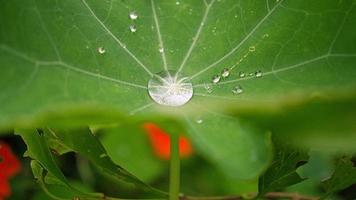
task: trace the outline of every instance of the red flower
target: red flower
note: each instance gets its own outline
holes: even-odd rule
[[[167,160],[170,158],[170,139],[169,135],[156,125],[152,123],[146,123],[143,125],[146,132],[147,132],[150,139],[150,142],[153,148],[155,153],[158,157],[162,159]],[[191,143],[186,137],[182,136],[180,136],[179,141],[179,153],[181,158],[190,156],[192,153],[192,147]]]
[[[20,163],[16,156],[14,155],[12,151],[8,145],[2,142],[0,142],[0,200],[1,200],[11,195],[11,190],[8,181],[9,177],[10,178],[19,172],[20,168],[21,168]]]

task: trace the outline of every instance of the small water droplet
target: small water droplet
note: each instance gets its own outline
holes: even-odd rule
[[[208,94],[212,93],[213,90],[211,85],[207,84],[205,84],[204,87],[207,93],[210,93]]]
[[[239,72],[239,77],[241,78],[243,78],[247,75],[243,72]]]
[[[224,68],[222,72],[221,71],[221,75],[223,78],[227,78],[230,74],[230,70],[228,68]]]
[[[129,14],[129,18],[132,20],[136,20],[138,17],[137,13],[135,12],[137,11],[131,11]]]
[[[235,86],[232,90],[232,93],[237,95],[243,93],[243,90],[241,86],[239,85]]]
[[[202,124],[203,123],[203,119],[199,118],[197,118],[196,121],[197,124]]]
[[[268,38],[269,36],[269,34],[267,33],[265,34],[264,34],[262,38]]]
[[[97,50],[99,54],[103,54],[107,51],[103,48],[105,47],[99,47]]]
[[[259,70],[255,72],[255,77],[258,78],[262,77],[263,74],[261,70]]]
[[[135,25],[130,25],[130,27],[129,28],[132,33],[134,33],[138,30],[137,29]]]
[[[178,1],[177,0],[175,4],[177,5],[180,5],[180,2]]]
[[[250,46],[249,49],[250,52],[254,52],[256,49],[256,47],[254,46]]]
[[[215,84],[219,83],[221,78],[220,75],[215,75],[214,77],[213,75],[212,82]]]
[[[159,50],[160,53],[163,53],[164,52],[164,48],[162,47],[160,47]]]
[[[104,153],[100,155],[100,158],[108,157],[106,156],[108,155]]]
[[[254,76],[256,74],[252,72],[251,73],[250,71],[249,76]]]

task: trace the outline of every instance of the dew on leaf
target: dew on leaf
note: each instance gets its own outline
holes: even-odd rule
[[[214,77],[213,75],[212,82],[212,83],[216,84],[219,83],[221,78],[220,75],[215,75]]]
[[[132,33],[134,33],[138,30],[137,29],[135,25],[130,25],[130,27],[129,28]]]
[[[262,38],[268,38],[269,37],[269,33],[268,35],[267,33],[263,35]]]
[[[227,78],[230,74],[230,70],[228,68],[224,68],[221,73],[221,75],[223,78]]]
[[[97,50],[99,54],[104,54],[106,51],[104,47],[99,47]]]
[[[197,124],[202,124],[203,123],[203,119],[199,118],[197,118],[196,121]]]
[[[137,13],[135,12],[137,11],[131,11],[129,14],[129,18],[132,20],[136,20],[138,17]]]
[[[263,74],[261,70],[259,70],[255,72],[255,77],[258,78],[262,77]]]
[[[237,95],[243,93],[243,90],[241,86],[239,85],[235,86],[232,90],[232,93]]]
[[[161,105],[170,106],[181,106],[185,104],[192,98],[193,94],[193,87],[189,77],[187,77],[179,73],[177,75],[175,71],[163,71],[156,74],[149,80],[148,85],[148,92],[150,97],[157,103]]]
[[[212,93],[213,90],[211,85],[207,84],[205,84],[204,87],[207,93],[210,93],[208,94]]]
[[[243,78],[247,75],[243,72],[239,72],[239,77],[241,78]]]
[[[175,2],[176,5],[180,5],[180,2],[178,1]]]
[[[249,49],[250,52],[254,52],[256,49],[256,47],[254,46],[250,46]]]
[[[157,50],[161,53],[165,52],[164,51],[164,48],[162,47],[161,47]]]

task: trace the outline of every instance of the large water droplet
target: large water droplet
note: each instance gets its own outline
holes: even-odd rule
[[[104,47],[99,47],[97,50],[99,54],[104,54],[106,51]]]
[[[132,33],[134,33],[138,30],[137,29],[135,25],[130,25],[130,27],[129,28]]]
[[[230,70],[228,68],[224,68],[221,73],[221,75],[223,78],[227,78],[230,74]]]
[[[243,90],[241,86],[239,85],[235,86],[232,90],[232,93],[237,95],[243,93]]]
[[[214,77],[213,75],[212,82],[212,83],[216,84],[219,83],[221,78],[220,75],[215,75]]]
[[[138,17],[137,13],[135,12],[137,11],[133,11],[129,13],[129,18],[132,20],[136,20]]]
[[[177,73],[173,71],[163,71],[156,74],[149,80],[148,85],[148,92],[151,98],[157,103],[161,105],[170,106],[181,106],[185,104],[192,98],[193,94],[193,87],[189,77],[185,76],[181,74],[174,75]]]

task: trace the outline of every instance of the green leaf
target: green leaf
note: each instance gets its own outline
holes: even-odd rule
[[[333,93],[338,96],[331,96],[331,94],[324,96],[310,96],[301,102],[286,101],[282,101],[278,104],[274,106],[267,106],[267,109],[255,108],[255,112],[251,112],[251,110],[239,111],[238,116],[253,121],[261,127],[272,131],[274,135],[281,140],[290,142],[292,145],[300,147],[309,147],[330,152],[340,152],[338,151],[356,152],[355,142],[356,138],[356,125],[354,122],[356,115],[356,98],[354,91],[349,94],[343,94]]]
[[[338,191],[346,188],[356,183],[356,169],[353,165],[353,162],[349,159],[351,159],[351,157],[345,156],[346,157],[339,158],[336,163],[335,166],[335,171],[331,178],[321,183],[326,193],[325,196],[326,197]]]
[[[297,99],[291,94],[308,94],[344,90],[348,92],[356,88],[356,39],[354,26],[356,17],[355,1],[316,0],[248,1],[211,0],[191,1],[185,0],[171,1],[157,0],[143,1],[139,0],[125,1],[63,0],[56,2],[48,0],[9,1],[1,0],[0,17],[0,63],[2,67],[0,73],[1,103],[0,128],[31,127],[56,123],[67,126],[117,122],[126,118],[126,114],[139,115],[149,110],[156,114],[163,110],[165,114],[176,115],[186,114],[193,124],[191,112],[198,112],[211,123],[202,123],[198,129],[195,124],[188,130],[201,152],[216,164],[225,158],[231,161],[218,164],[224,172],[239,178],[251,178],[257,175],[266,167],[268,159],[268,145],[254,146],[262,143],[264,137],[241,129],[228,117],[207,114],[191,104],[201,105],[210,110],[212,100],[225,100],[212,104],[221,112],[239,107],[256,107],[262,104],[276,105],[275,98],[287,98],[292,102]],[[167,68],[182,72],[191,78],[194,88],[194,95],[186,108],[180,108],[175,112],[154,104],[148,95],[146,86],[152,75]],[[229,77],[221,80],[219,84],[212,84],[211,79],[225,68],[231,68]],[[236,129],[226,131],[226,138],[216,141],[217,131],[226,130],[218,124]],[[222,150],[227,137],[235,139],[247,138],[246,143],[241,146],[242,141],[230,140],[229,149]],[[242,158],[248,158],[255,148],[259,159],[255,161],[240,162]],[[233,94],[232,90],[239,84],[244,91],[239,95]],[[130,20],[128,16],[131,11],[137,11],[138,19]],[[338,120],[336,124],[350,126],[350,120]],[[262,70],[262,77],[256,78],[253,73]],[[130,24],[138,28],[135,33],[130,32]],[[103,55],[96,51],[102,46],[106,51]],[[253,75],[241,78],[239,72]],[[341,119],[346,118],[342,112],[336,112]],[[230,152],[232,146],[238,146],[237,150]],[[206,85],[212,88],[212,92],[206,90]],[[303,131],[310,127],[301,125]],[[204,134],[204,140],[196,139]],[[203,146],[209,148],[204,154]],[[165,51],[158,52],[163,46]],[[231,171],[236,167],[236,173]]]
[[[101,141],[106,150],[108,155],[115,163],[119,164],[124,168],[135,175],[142,180],[146,182],[151,182],[160,175],[161,175],[166,165],[155,156],[153,152],[153,149],[149,143],[148,137],[142,130],[142,128],[137,128],[127,125],[122,125],[117,127],[100,130],[98,134],[102,134],[102,138]],[[142,170],[142,166],[144,166],[144,170]]]
[[[65,185],[69,186],[69,185],[65,177],[59,168],[53,156],[50,151],[45,139],[44,136],[39,134],[36,130],[24,129],[18,129],[20,130],[16,130],[16,134],[19,134],[25,142],[27,146],[27,155],[38,162],[43,168],[49,172],[59,180],[65,184]],[[37,179],[39,175],[40,175],[39,170],[36,170],[34,174]]]
[[[297,169],[297,173],[303,178],[307,178],[313,180],[314,182],[318,182],[326,180],[330,178],[333,173],[334,169],[333,164],[333,155],[317,150],[314,149],[309,152],[309,158],[308,163],[302,166]]]
[[[215,164],[229,177],[233,179],[252,179],[257,178],[262,171],[266,169],[270,161],[271,153],[270,134],[249,124],[244,122],[240,122],[235,118],[225,115],[217,113],[208,113],[200,117],[194,119],[188,118],[186,120],[190,128],[189,134],[201,154]]]
[[[55,128],[48,131],[60,140],[69,148],[85,157],[89,160],[106,174],[119,180],[134,184],[144,189],[158,192],[162,194],[161,192],[156,190],[143,182],[139,179],[120,166],[114,163],[108,155],[102,144],[100,142],[90,131],[89,128],[66,129],[62,128]]]
[[[90,196],[95,197],[93,196],[99,197],[103,195],[99,194],[87,194],[80,191],[75,188],[69,184],[66,178],[63,174],[59,168],[52,155],[49,148],[43,135],[40,135],[37,130],[27,129],[20,129],[15,131],[22,137],[25,142],[27,146],[27,152],[28,156],[35,160],[30,163],[35,177],[41,184],[45,184],[44,182],[45,180],[43,174],[45,169],[52,177],[50,180],[51,184],[55,180],[54,182],[59,183],[66,187],[70,190],[75,194],[79,196]]]
[[[303,151],[296,149],[291,148],[289,144],[284,142],[279,141],[274,138],[275,150],[275,157],[271,166],[267,170],[260,178],[259,183],[259,195],[263,195],[268,192],[278,191],[287,187],[303,181],[304,179],[300,177],[296,171],[298,165],[302,164],[307,161],[308,157],[307,153]]]

